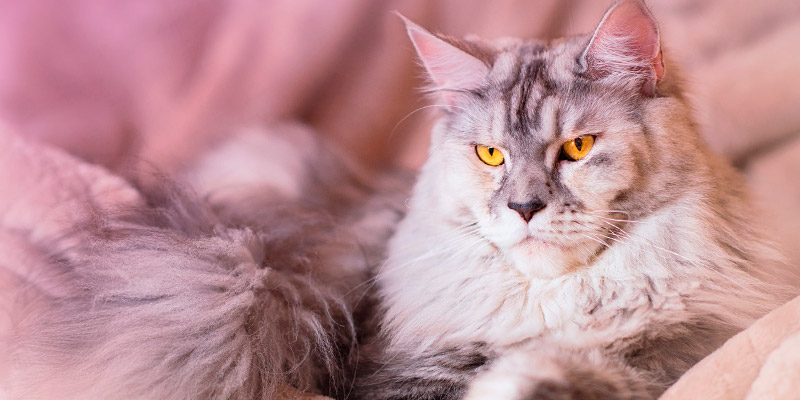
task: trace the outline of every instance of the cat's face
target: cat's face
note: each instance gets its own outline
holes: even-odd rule
[[[476,44],[455,44],[443,41],[430,43],[410,26],[410,33],[440,93],[439,102],[448,111],[434,133],[430,155],[430,169],[438,178],[429,184],[440,186],[442,201],[437,212],[449,214],[458,222],[475,221],[480,234],[498,248],[519,269],[534,276],[551,277],[585,264],[616,239],[614,228],[652,205],[656,199],[646,199],[658,139],[647,131],[641,104],[655,94],[657,80],[664,76],[659,51],[644,45],[646,63],[627,61],[625,66],[636,70],[611,73],[604,69],[615,59],[604,64],[596,48],[614,43],[616,32],[604,32],[602,24],[593,37],[576,38],[549,45],[534,42],[506,44],[502,47],[487,47]],[[648,13],[638,20],[644,27],[653,26]]]
[[[593,91],[584,83],[558,79],[549,61],[538,58],[522,59],[513,53],[504,53],[495,63],[492,83],[487,84],[479,95],[466,93],[449,112],[446,130],[435,140],[431,157],[441,158],[443,184],[448,186],[468,217],[477,220],[481,234],[502,250],[515,263],[534,263],[539,271],[547,275],[586,261],[605,242],[616,219],[627,219],[624,196],[645,178],[649,144],[643,128],[636,120],[636,104],[624,93]]]

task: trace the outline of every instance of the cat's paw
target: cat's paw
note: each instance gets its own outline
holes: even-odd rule
[[[465,400],[482,400],[497,399],[522,400],[638,400],[650,399],[654,396],[646,390],[647,384],[641,381],[626,367],[607,362],[587,354],[562,354],[556,357],[549,353],[542,354],[535,352],[522,352],[502,357],[486,372],[478,376],[470,385]]]
[[[530,400],[576,400],[586,398],[580,396],[578,391],[569,382],[545,379],[537,382],[535,384],[531,391],[521,394],[521,399]]]
[[[574,399],[570,395],[570,386],[558,365],[545,359],[533,359],[525,354],[519,353],[503,357],[495,362],[488,371],[478,376],[470,385],[465,400],[485,400],[502,398],[511,400],[548,399]]]
[[[641,397],[632,397],[627,392],[599,382],[573,382],[557,379],[523,378],[518,375],[513,377],[508,375],[488,378],[482,377],[471,385],[466,400],[485,400],[502,398],[512,400],[629,400],[637,399]]]

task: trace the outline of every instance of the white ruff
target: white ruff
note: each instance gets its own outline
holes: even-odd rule
[[[506,261],[496,248],[475,233],[450,239],[458,246],[448,246],[447,239],[425,239],[446,236],[441,233],[407,232],[411,221],[407,220],[395,237],[391,258],[380,274],[382,292],[389,305],[387,319],[395,344],[405,347],[414,346],[418,350],[467,342],[486,342],[497,347],[509,347],[533,338],[549,335],[578,340],[580,346],[593,346],[637,334],[646,324],[675,322],[685,314],[681,293],[690,291],[694,285],[685,283],[678,288],[659,284],[659,298],[648,298],[653,280],[666,281],[676,277],[669,270],[669,257],[644,245],[632,244],[611,246],[592,267],[551,279],[538,279],[525,276]],[[633,318],[616,318],[623,308],[638,316]],[[642,268],[638,270],[627,269],[622,266],[639,264]],[[658,227],[657,218],[652,218],[652,227]]]

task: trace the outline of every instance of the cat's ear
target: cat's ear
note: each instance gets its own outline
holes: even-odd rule
[[[643,81],[643,91],[652,97],[655,93],[655,86],[663,77],[665,72],[661,50],[658,26],[652,15],[642,0],[622,0],[609,9],[595,31],[588,45],[580,57],[580,61],[584,74],[593,79],[605,78],[630,79],[638,79]]]
[[[453,44],[417,25],[397,12],[397,14],[404,22],[409,36],[433,84],[432,91],[441,91],[444,97],[448,99],[448,91],[459,91],[473,89],[482,85],[490,71],[489,67],[486,63]]]

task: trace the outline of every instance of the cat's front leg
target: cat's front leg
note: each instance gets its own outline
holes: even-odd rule
[[[463,398],[466,388],[477,373],[483,371],[493,354],[480,343],[467,343],[459,347],[433,349],[419,354],[378,347],[376,342],[363,348],[364,353],[360,360],[354,389],[347,398],[361,400],[454,400]],[[485,397],[497,399],[502,397]]]
[[[652,380],[646,373],[626,365],[623,361],[594,350],[570,350],[549,348],[545,350],[515,350],[501,357],[485,372],[477,376],[468,389],[465,400],[486,400],[495,399],[524,400],[635,400],[654,399],[663,389]]]

